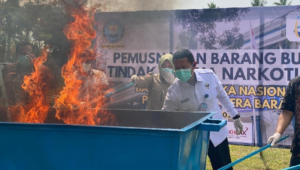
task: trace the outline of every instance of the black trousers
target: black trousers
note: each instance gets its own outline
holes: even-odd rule
[[[209,142],[208,155],[212,165],[213,170],[216,170],[222,167],[231,163],[231,159],[230,155],[228,139],[226,138],[223,142],[218,145],[219,146],[214,147],[213,143],[211,141]],[[229,170],[233,170],[233,168],[231,167],[227,169]]]
[[[300,158],[292,155],[290,161],[290,167],[298,165],[300,165]]]

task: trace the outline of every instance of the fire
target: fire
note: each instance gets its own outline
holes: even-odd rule
[[[43,123],[47,116],[50,105],[49,98],[47,98],[47,94],[48,94],[51,86],[50,81],[53,77],[49,69],[42,64],[47,61],[47,48],[43,48],[41,55],[37,58],[33,59],[34,68],[34,72],[28,76],[24,76],[24,82],[22,86],[25,92],[29,94],[30,101],[25,105],[19,107],[15,107],[10,109],[12,114],[17,115],[15,121],[19,122],[36,123]]]
[[[89,92],[90,93],[85,93],[84,89],[85,81],[88,81],[88,74],[84,72],[82,65],[86,60],[94,60],[96,57],[95,53],[91,49],[91,43],[96,36],[96,32],[93,27],[94,23],[94,15],[95,9],[89,9],[77,0],[73,0],[74,4],[73,6],[64,1],[68,13],[74,18],[74,22],[68,24],[64,29],[64,33],[71,43],[71,51],[68,58],[68,62],[63,67],[61,73],[64,80],[65,86],[60,93],[60,97],[56,99],[54,106],[56,110],[56,118],[63,120],[67,124],[83,124],[88,125],[111,124],[115,124],[115,117],[108,112],[101,110],[101,113],[98,113],[105,103],[104,91],[106,87],[106,85],[99,84],[100,79],[87,83],[88,86],[93,86]]]
[[[64,32],[66,36],[71,42],[71,51],[68,57],[68,61],[63,67],[61,72],[65,85],[63,89],[60,93],[60,97],[55,100],[54,107],[56,111],[55,117],[60,120],[62,120],[67,124],[101,125],[101,124],[110,125],[116,125],[116,119],[114,115],[100,108],[104,106],[106,100],[104,91],[107,87],[107,84],[101,83],[103,74],[100,72],[93,72],[95,76],[91,78],[91,72],[88,73],[84,71],[82,64],[89,60],[95,60],[96,56],[95,52],[91,48],[91,43],[96,36],[96,32],[93,27],[94,23],[94,13],[96,8],[91,9],[87,9],[85,5],[78,0],[73,0],[75,5],[71,5],[62,0],[64,3],[68,13],[74,17],[74,22],[70,23],[65,27]],[[31,75],[24,77],[24,82],[22,86],[25,92],[29,94],[29,98],[30,100],[25,103],[20,103],[15,107],[11,107],[10,111],[12,115],[13,121],[19,122],[36,123],[44,123],[48,115],[50,104],[50,100],[47,96],[50,91],[53,78],[49,69],[43,65],[47,59],[47,48],[43,48],[41,55],[37,58],[33,59],[34,71]]]

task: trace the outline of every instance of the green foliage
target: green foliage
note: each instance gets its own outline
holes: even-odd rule
[[[63,4],[59,3],[52,4],[48,2],[46,3],[42,3],[38,0],[27,2],[20,7],[19,0],[11,0],[4,2],[0,2],[0,57],[1,55],[0,63],[2,58],[7,62],[11,62],[15,61],[15,49],[13,49],[18,42],[25,41],[29,41],[33,43],[35,47],[37,55],[38,53],[44,45],[50,45],[50,50],[52,51],[51,56],[56,63],[63,65],[67,61],[67,57],[69,50],[69,43],[63,32],[63,29],[68,22],[70,18],[65,12]]]
[[[253,0],[252,2],[251,0],[251,5],[254,6],[263,6],[267,4],[267,1],[265,0]]]
[[[208,4],[209,9],[213,9],[218,8],[215,3],[212,2]]]
[[[19,1],[17,0],[9,0],[11,1],[1,2],[0,5],[0,42],[2,49],[3,53],[1,56],[2,61],[7,58],[6,56],[10,57],[12,43],[14,39],[19,37],[23,30],[19,23],[21,23],[23,19],[23,13],[22,9],[19,5]]]
[[[232,49],[238,49],[242,47],[243,43],[243,35],[239,33],[239,26],[238,28],[239,21],[239,17],[244,13],[246,13],[250,10],[247,8],[238,8],[222,9],[219,8],[211,10],[212,9],[198,10],[180,10],[175,12],[175,20],[174,22],[178,25],[182,26],[184,30],[188,30],[185,34],[184,32],[179,35],[180,42],[179,46],[183,47],[187,47],[191,49],[197,48],[197,41],[204,49],[216,49],[218,45]],[[216,22],[233,22],[235,23],[233,28],[229,30],[225,30],[220,36],[216,31]]]
[[[287,1],[288,0],[281,0],[278,2],[274,2],[274,5],[281,6],[281,5],[286,6],[284,5],[289,5],[293,2],[291,0],[288,4]]]

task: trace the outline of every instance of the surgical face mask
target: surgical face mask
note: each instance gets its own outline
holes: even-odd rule
[[[170,84],[173,84],[175,78],[173,74],[173,69],[167,68],[162,68],[162,73],[161,71],[162,76],[165,80],[167,82]]]
[[[90,70],[91,66],[91,64],[88,64],[84,63],[83,62],[82,67],[85,72],[88,72]]]
[[[187,69],[182,69],[175,71],[175,74],[178,79],[184,82],[186,82],[192,77],[191,72],[191,68]]]
[[[18,56],[18,63],[22,64],[21,65],[21,66],[26,67],[30,66],[31,64],[31,60],[28,56],[24,55],[20,55],[22,56]]]

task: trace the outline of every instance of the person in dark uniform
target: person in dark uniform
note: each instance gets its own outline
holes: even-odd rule
[[[282,112],[279,116],[275,133],[268,139],[268,143],[271,143],[271,146],[276,146],[276,144],[280,139],[283,133],[290,123],[294,116],[295,116],[295,128],[294,135],[292,143],[291,152],[290,166],[300,165],[300,76],[298,76],[291,80],[290,81],[287,87],[285,95],[282,102],[281,108]]]

